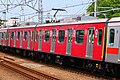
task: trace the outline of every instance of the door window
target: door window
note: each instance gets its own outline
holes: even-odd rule
[[[40,30],[40,40],[42,40],[42,30]]]
[[[90,28],[89,30],[88,28],[88,43],[94,43],[94,29]]]
[[[36,31],[36,42],[38,39],[38,31]]]
[[[109,40],[109,44],[110,46],[114,46],[114,42],[115,30],[114,29],[110,29],[110,33]]]
[[[20,38],[20,32],[18,32],[18,41]]]
[[[52,32],[52,42],[55,42],[56,38],[56,29],[53,29]]]
[[[71,43],[72,41],[72,29],[68,29],[68,43]]]

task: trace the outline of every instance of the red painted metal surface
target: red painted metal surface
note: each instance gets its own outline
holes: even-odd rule
[[[107,48],[107,54],[118,54],[119,53],[119,49],[117,48]]]
[[[102,58],[103,54],[104,39],[105,33],[104,35],[105,23],[88,23],[90,24],[86,23],[88,24],[78,24],[66,25],[54,26],[50,25],[52,26],[47,26],[41,27],[37,26],[35,29],[34,26],[30,28],[25,28],[15,29],[11,29],[7,31],[10,32],[10,33],[15,31],[17,32],[21,31],[19,32],[26,32],[31,31],[30,40],[30,50],[33,50],[38,51],[39,45],[39,41],[40,35],[39,31],[41,30],[43,31],[42,36],[42,50],[40,51],[50,53],[51,46],[52,36],[52,29],[56,29],[57,30],[56,35],[55,50],[55,54],[66,55],[67,36],[68,38],[67,30],[71,28],[73,29],[72,38],[72,42],[71,55],[69,56],[72,56],[80,58],[86,58],[87,46],[88,29],[92,27],[94,30],[94,36],[95,34],[94,39],[93,48],[92,59],[95,60],[99,60],[101,61],[103,57]],[[76,31],[79,30],[84,30],[84,42],[81,44],[77,44],[76,41]],[[65,33],[64,42],[60,43],[58,40],[58,34],[59,30],[65,30]],[[21,37],[22,39],[22,47],[23,49],[27,49],[28,45],[28,33],[27,33],[26,37],[26,41],[24,38],[24,34],[23,33]],[[102,29],[102,45],[98,45],[98,30],[101,29]],[[50,40],[47,42],[45,42],[45,31],[49,31],[48,30],[50,31]],[[38,31],[37,41],[36,39],[32,39],[33,35],[32,37],[32,32],[36,31],[34,30]],[[20,39],[19,41],[16,37],[16,47],[19,48],[20,48]],[[14,39],[13,41],[10,37],[10,46],[13,47],[14,43]]]

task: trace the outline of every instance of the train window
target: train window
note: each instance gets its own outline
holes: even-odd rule
[[[32,41],[34,38],[34,31],[32,31]]]
[[[4,31],[4,39],[6,39],[6,33]]]
[[[115,31],[114,29],[110,29],[110,34],[109,41],[109,45],[112,46],[114,45],[114,41]]]
[[[68,43],[71,43],[72,41],[72,29],[68,29]]]
[[[81,44],[84,42],[84,30],[77,30],[76,33],[76,43]]]
[[[40,30],[40,40],[42,40],[42,30]]]
[[[20,37],[20,32],[18,32],[18,37],[17,35],[19,41]]]
[[[27,32],[25,30],[24,35],[24,40],[28,39],[27,38]]]
[[[0,31],[0,40],[2,37],[2,33]]]
[[[36,31],[36,42],[38,39],[38,31]]]
[[[12,32],[11,35],[11,39],[15,38],[14,37],[14,32]]]
[[[88,42],[90,43],[94,43],[94,29],[92,28],[91,27],[88,31]]]
[[[29,39],[31,35],[31,31],[29,29],[28,34]]]
[[[53,29],[52,32],[52,41],[54,42],[56,38],[56,29]]]
[[[50,39],[50,31],[45,31],[45,39],[44,37],[45,42],[48,42]]]
[[[4,37],[4,33],[2,33],[2,40]]]
[[[64,42],[65,34],[65,30],[60,30],[58,36],[59,36],[58,39],[59,42]]]
[[[102,43],[102,30],[101,28],[98,32],[98,45],[101,45]]]

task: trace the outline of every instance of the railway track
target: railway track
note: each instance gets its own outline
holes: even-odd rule
[[[98,79],[103,80],[117,80],[117,78],[111,76],[107,76],[95,73],[91,73],[91,72],[85,69],[73,66],[68,66],[70,67],[66,66],[62,66],[54,64],[49,64],[41,63],[50,67],[52,67],[65,71],[72,73],[74,73],[78,75],[80,74],[81,75],[86,76],[96,79],[100,80]],[[71,77],[72,77],[72,76],[71,75]]]
[[[78,76],[81,75],[85,77],[89,77],[95,79],[99,79],[103,80],[107,79],[111,79],[114,80],[112,79],[116,80],[117,79],[110,76],[105,76],[99,75],[95,73],[89,73],[91,72],[84,70],[86,69],[82,69],[77,67],[76,68],[73,66],[74,67],[70,66],[72,67],[68,66],[70,67],[66,66],[62,66],[55,64],[49,64],[48,62],[48,64],[44,62],[40,62],[40,64],[47,66],[47,68],[52,69],[48,67],[56,68],[50,72],[52,72],[56,70],[57,68],[58,70],[59,71],[65,71],[61,73],[65,75],[68,73],[68,75],[72,73]],[[39,77],[42,75],[40,74],[39,73],[38,71],[34,72],[35,71],[27,70],[29,71],[36,74],[41,75],[39,76],[34,78],[35,77],[31,78],[31,76],[30,79],[38,80],[42,79],[40,80],[57,80],[64,79],[64,77],[60,78],[62,77],[58,78],[54,77],[57,79],[49,78],[51,79],[47,78],[46,79],[46,75],[45,78],[43,74],[42,77]],[[13,58],[4,56],[3,58],[0,58],[0,62],[1,60],[0,65],[2,63],[3,65],[3,63],[5,64],[8,63],[6,64],[10,63],[11,65],[11,63],[16,65],[17,66],[21,66],[19,64],[13,63],[15,60]],[[47,72],[47,75],[49,75],[48,78],[50,75],[51,73],[48,71]],[[29,76],[24,74],[21,75],[23,75],[29,78]],[[75,76],[73,75],[68,76],[71,77],[71,78]],[[45,72],[47,71],[44,72],[44,69],[42,72],[42,73],[46,74]],[[59,77],[59,75],[54,75],[57,76]],[[26,67],[24,69],[28,70],[26,68]],[[60,74],[58,71],[57,73]],[[19,70],[18,74],[20,72]],[[30,75],[30,73],[28,74]],[[48,74],[49,72],[50,74]],[[35,79],[36,78],[38,79]]]
[[[0,59],[0,65],[1,65],[14,71],[26,77],[27,77],[32,80],[60,80],[60,79],[47,73],[41,71],[37,71],[26,67],[20,65],[14,62],[13,63],[14,60],[11,61],[9,60],[4,59],[8,57],[3,57],[1,58]]]

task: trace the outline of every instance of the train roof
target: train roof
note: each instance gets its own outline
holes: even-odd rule
[[[116,18],[112,18],[108,21],[108,25],[109,27],[112,26],[114,27],[117,26],[115,27],[119,26],[120,28],[120,17],[114,17]]]
[[[109,23],[114,22],[120,22],[120,17],[115,17],[113,18],[112,18],[108,21]]]
[[[89,23],[87,24],[92,23],[100,23],[105,22],[109,19],[97,19],[95,20],[90,20],[78,21],[74,22],[60,23],[53,23],[45,24],[37,25],[23,26],[13,27],[9,27],[9,29],[13,29],[22,28],[28,28],[37,27],[35,26],[39,27],[52,26],[57,26],[64,25],[62,26],[68,25],[81,24],[85,24]]]

